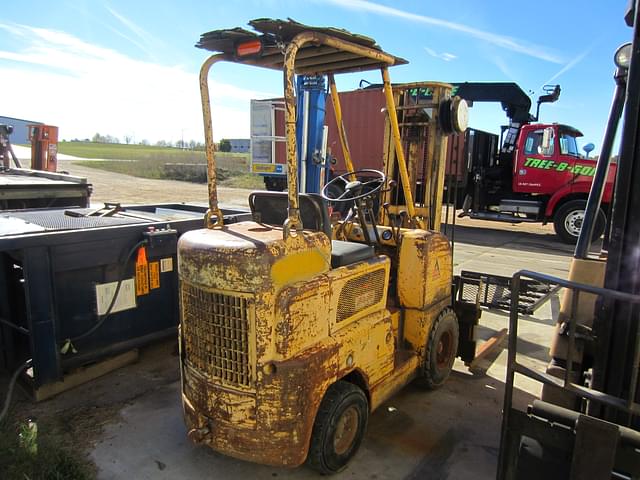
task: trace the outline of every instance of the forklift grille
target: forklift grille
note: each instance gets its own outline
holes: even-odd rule
[[[198,371],[223,383],[234,386],[247,387],[251,386],[251,369],[249,361],[249,337],[250,321],[253,311],[253,301],[247,297],[227,295],[198,288],[183,281],[182,286],[183,335],[186,358],[187,362]]]
[[[336,321],[340,322],[367,308],[379,303],[383,297],[385,282],[385,269],[379,269],[348,280],[345,284],[340,293],[337,310],[337,316]]]

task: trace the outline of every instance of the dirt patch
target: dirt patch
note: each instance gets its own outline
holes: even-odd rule
[[[69,160],[59,161],[59,170],[68,172],[73,175],[84,177],[93,185],[93,193],[91,197],[91,203],[98,206],[104,202],[112,202],[146,204],[151,203],[179,203],[183,202],[208,203],[208,190],[207,185],[180,181],[142,178],[86,167]],[[251,190],[226,187],[218,187],[218,197],[222,206],[246,208],[248,196]]]
[[[49,400],[35,404],[24,391],[18,389],[8,418],[0,428],[0,479],[34,479],[62,478],[71,480],[95,478],[97,472],[89,457],[95,443],[102,434],[105,426],[120,419],[120,412],[125,406],[133,404],[137,399],[179,379],[179,366],[175,339],[166,342],[153,345],[141,350],[138,362],[115,371],[89,383],[63,393]],[[20,444],[19,433],[29,421],[37,423],[37,434],[38,458],[28,455]],[[0,391],[6,391],[4,378]]]

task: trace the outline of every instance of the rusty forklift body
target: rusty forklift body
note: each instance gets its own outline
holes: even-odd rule
[[[178,249],[181,297],[181,351],[182,401],[190,438],[231,456],[265,464],[295,467],[307,461],[323,474],[341,470],[357,450],[365,430],[369,413],[409,382],[419,377],[428,387],[439,387],[449,374],[458,348],[458,323],[452,309],[452,257],[448,239],[438,232],[440,203],[425,205],[414,202],[413,173],[408,171],[402,132],[417,131],[408,123],[399,125],[396,104],[402,103],[391,87],[387,67],[407,62],[382,51],[372,39],[336,29],[311,27],[293,22],[260,19],[249,23],[258,33],[238,28],[205,33],[197,46],[218,52],[203,63],[200,78],[208,163],[210,208],[205,218],[205,228],[182,235]],[[379,186],[385,197],[376,219],[371,211],[372,198],[365,193],[342,222],[330,222],[326,202],[318,195],[298,193],[295,122],[294,74],[328,75],[347,165],[352,168],[333,74],[373,69],[381,69],[387,103],[387,126],[384,141],[388,151],[385,157],[390,182],[382,175]],[[224,225],[218,208],[214,149],[207,77],[211,65],[222,60],[283,70],[285,90],[288,192],[253,192],[249,199],[254,221]],[[444,84],[423,84],[419,88],[431,89],[429,97],[414,113],[420,128],[434,140],[431,169],[443,176],[446,139],[438,124],[439,104],[450,100],[451,86]],[[345,183],[359,184],[355,174],[348,174]],[[409,149],[410,160],[418,157]]]

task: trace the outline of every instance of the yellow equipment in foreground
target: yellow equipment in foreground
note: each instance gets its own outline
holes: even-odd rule
[[[372,39],[336,29],[320,29],[292,22],[261,19],[250,23],[260,34],[241,29],[223,30],[203,34],[198,46],[217,52],[204,63],[200,77],[208,160],[210,208],[202,230],[188,232],[180,238],[178,254],[181,289],[181,352],[182,398],[189,437],[227,455],[264,464],[294,467],[306,461],[322,474],[342,470],[361,444],[370,412],[414,378],[430,388],[441,386],[449,375],[458,349],[459,325],[452,307],[452,263],[450,243],[442,234],[421,227],[428,224],[439,229],[440,195],[433,192],[442,185],[430,183],[430,196],[436,203],[425,202],[425,185],[418,185],[416,171],[443,176],[445,138],[439,127],[443,112],[450,117],[451,87],[445,84],[421,84],[402,90],[402,98],[391,89],[387,67],[407,62],[382,51]],[[224,225],[217,199],[214,150],[207,79],[210,66],[221,60],[284,70],[288,192],[253,192],[249,199],[254,221]],[[333,77],[334,73],[381,69],[387,101],[387,133],[383,139],[389,147],[385,158],[387,175],[373,170],[344,174],[344,195],[336,199],[310,194],[299,194],[296,159],[294,74],[328,75],[337,117],[341,111]],[[415,171],[408,171],[403,148],[403,132],[429,134],[424,152],[408,150]],[[352,201],[352,208],[344,221],[330,221],[326,202]],[[344,126],[338,117],[346,160],[350,159]],[[378,216],[374,213],[376,195],[386,195]],[[419,157],[430,158],[421,171]]]

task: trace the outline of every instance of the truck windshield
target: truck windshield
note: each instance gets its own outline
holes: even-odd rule
[[[560,135],[560,146],[561,154],[565,155],[569,155],[579,157],[578,147],[577,144],[576,137],[563,131]]]

